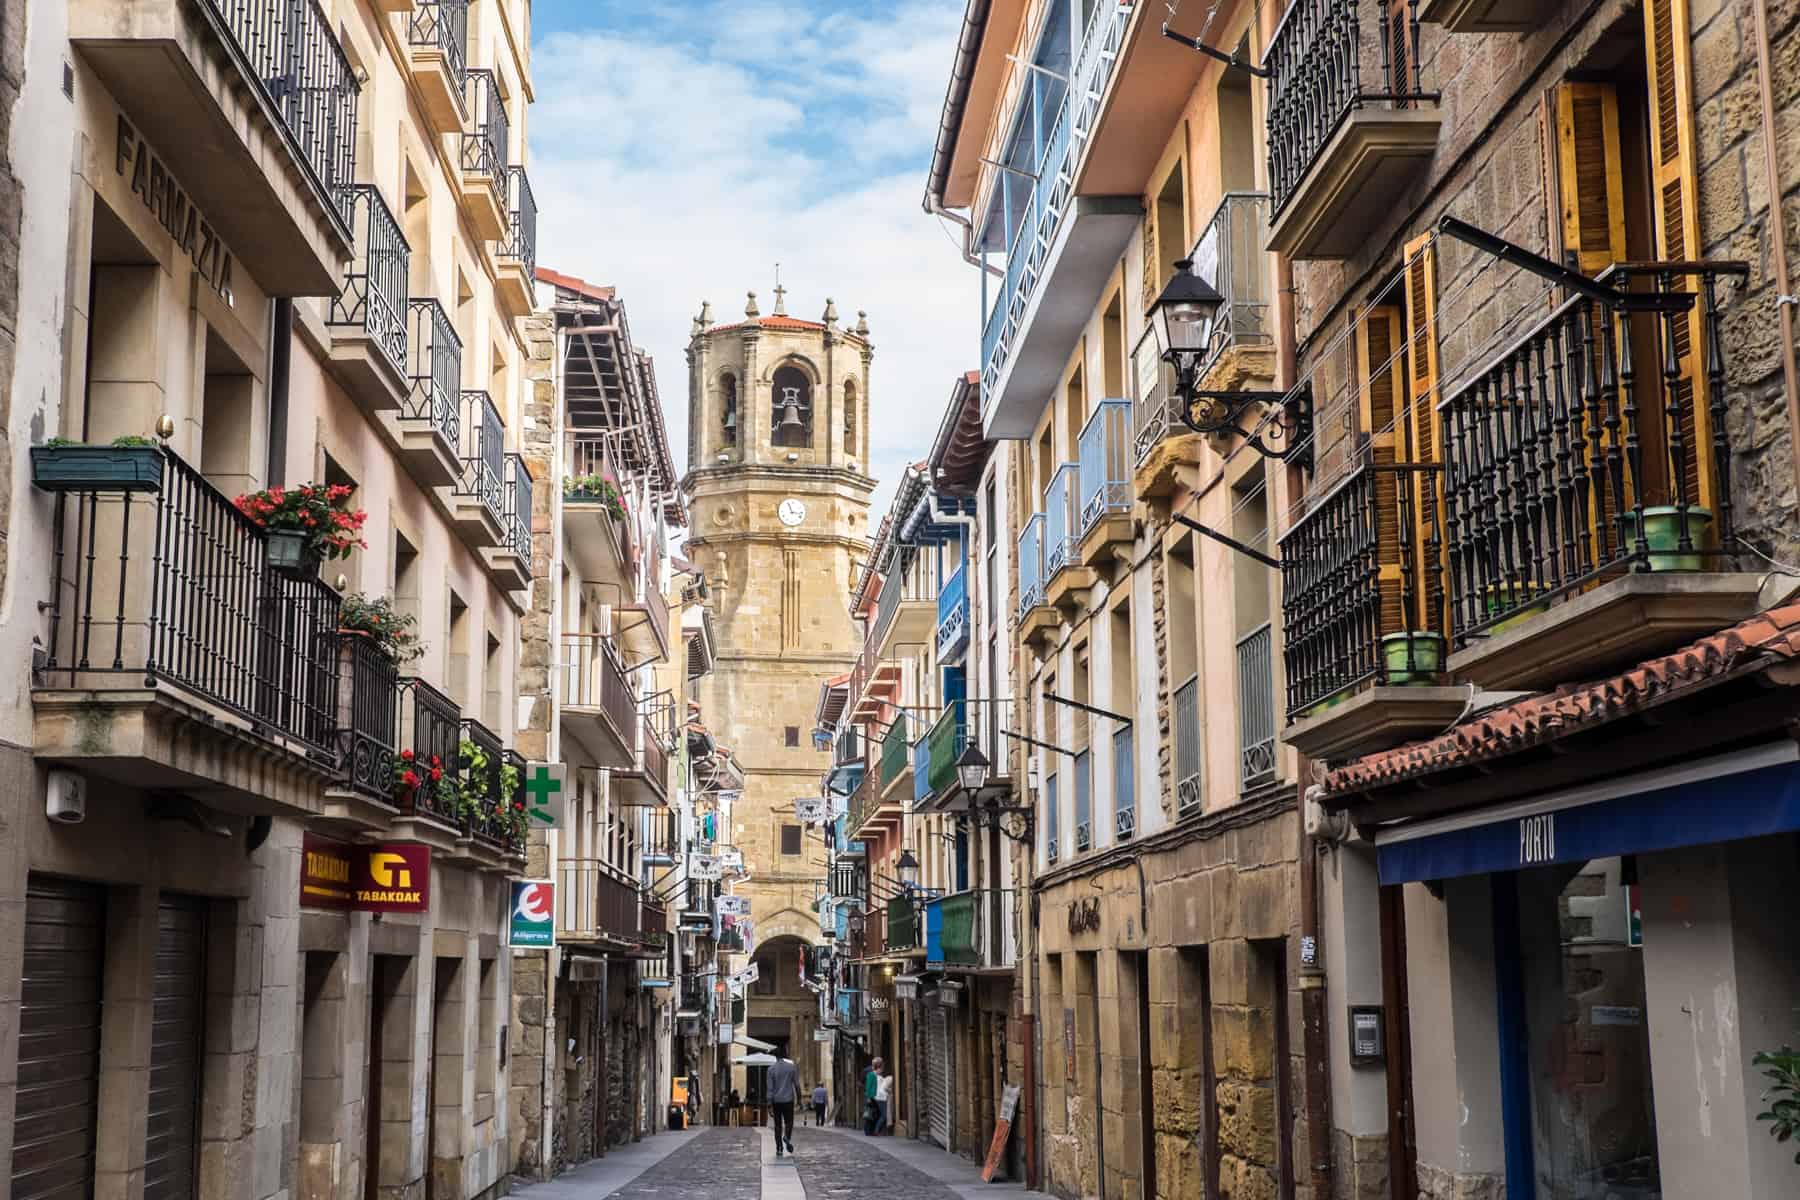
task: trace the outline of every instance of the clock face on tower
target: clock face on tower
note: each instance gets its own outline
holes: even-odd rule
[[[802,501],[797,498],[790,497],[782,501],[778,507],[778,517],[783,524],[790,527],[798,526],[805,518],[807,510]]]

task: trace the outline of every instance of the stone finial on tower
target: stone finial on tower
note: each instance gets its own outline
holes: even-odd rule
[[[747,293],[747,302],[744,311],[746,318],[755,318],[760,316],[760,310],[756,300],[756,291],[752,290]]]
[[[859,335],[866,336],[869,332],[869,325],[867,319],[867,315],[865,310],[858,310],[858,321],[854,331]]]
[[[774,315],[786,315],[786,305],[785,301],[786,291],[784,286],[777,283],[774,289],[774,304],[773,311]]]
[[[704,326],[710,327],[714,320],[713,308],[710,301],[703,301],[702,307],[698,319]]]
[[[828,326],[835,326],[838,320],[838,314],[834,300],[828,296],[822,318],[822,323]]]

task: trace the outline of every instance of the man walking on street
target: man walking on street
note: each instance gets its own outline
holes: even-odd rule
[[[777,1061],[768,1068],[767,1095],[772,1109],[777,1158],[782,1157],[784,1144],[787,1153],[792,1154],[794,1149],[792,1139],[795,1109],[798,1096],[798,1073],[796,1064],[787,1057],[784,1049],[777,1051]]]
[[[819,1082],[811,1092],[811,1101],[815,1118],[815,1128],[824,1126],[828,1100],[828,1094],[826,1086],[823,1082]]]

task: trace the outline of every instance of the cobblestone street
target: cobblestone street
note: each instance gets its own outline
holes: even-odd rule
[[[530,1200],[780,1200],[969,1200],[1003,1194],[1028,1200],[1044,1195],[1010,1183],[982,1184],[976,1164],[948,1155],[931,1145],[897,1138],[869,1139],[854,1131],[803,1126],[795,1130],[795,1155],[776,1160],[772,1133],[766,1129],[707,1129],[689,1134],[660,1135],[586,1165],[551,1182],[515,1189],[515,1194]]]

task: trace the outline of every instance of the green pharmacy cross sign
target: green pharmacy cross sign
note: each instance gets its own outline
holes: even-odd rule
[[[524,783],[527,815],[535,827],[550,829],[563,827],[566,786],[566,767],[560,763],[531,762],[527,764]]]

